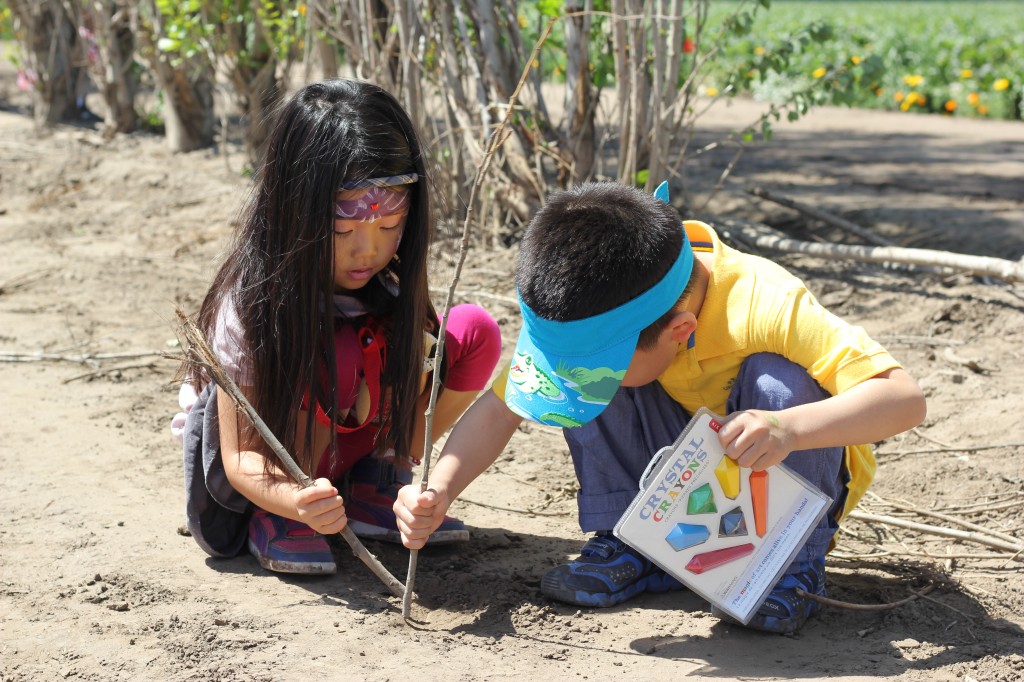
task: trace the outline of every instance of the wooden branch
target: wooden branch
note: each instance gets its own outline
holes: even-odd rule
[[[877,455],[894,459],[905,455],[930,454],[956,452],[970,452],[994,449],[1024,447],[1024,441],[999,444],[991,444],[971,446],[940,448],[915,450],[891,452],[878,452]]]
[[[976,531],[1007,542],[1012,544],[1017,543],[1021,543],[1021,550],[1024,550],[1024,541],[1014,536],[992,530],[978,524],[960,519],[955,516],[939,512],[922,509],[913,505],[887,501],[883,502],[896,509],[913,512],[919,515],[935,518],[967,529]]]
[[[444,353],[447,322],[455,292],[468,251],[470,223],[475,200],[489,168],[494,155],[507,138],[504,134],[512,115],[516,100],[544,43],[550,34],[556,19],[551,18],[536,43],[516,87],[509,99],[504,118],[489,138],[487,151],[478,169],[467,204],[467,210],[463,225],[458,261],[450,284],[441,319],[434,365],[440,369]],[[431,461],[433,434],[433,417],[440,385],[440,371],[434,371],[430,395],[425,417],[425,433],[420,487],[421,493],[427,489]],[[402,609],[403,620],[409,621],[418,554],[418,550],[411,550]]]
[[[106,360],[136,359],[154,357],[163,357],[171,359],[182,359],[174,355],[169,356],[163,351],[148,352],[103,353],[97,354],[83,354],[71,355],[47,353],[10,353],[6,352],[0,353],[0,362],[26,362],[59,361],[81,364],[87,364],[99,361]]]
[[[314,483],[297,464],[242,393],[235,382],[227,375],[222,366],[208,345],[202,333],[195,324],[179,307],[176,312],[180,321],[183,334],[190,345],[186,350],[187,358],[207,371],[219,388],[225,391],[237,408],[249,421],[264,440],[273,450],[292,479],[304,487],[311,487]],[[405,588],[365,547],[351,529],[346,525],[340,533],[354,553],[384,584],[394,597],[402,596]]]
[[[943,267],[996,277],[1012,283],[1024,281],[1024,263],[997,258],[954,253],[945,251],[899,247],[863,246],[813,243],[777,236],[776,231],[761,225],[730,219],[729,226],[742,233],[743,238],[757,247],[781,252],[805,254],[830,259],[845,259],[869,262],[894,263],[932,267]]]
[[[895,602],[876,604],[861,604],[853,603],[837,600],[823,596],[806,592],[800,588],[796,588],[796,593],[808,599],[828,606],[850,610],[865,611],[878,611],[891,610],[923,597],[934,589],[934,584],[930,584],[922,590],[918,592],[912,592],[911,596]]]
[[[788,197],[778,195],[760,187],[755,187],[745,190],[750,194],[792,209],[810,217],[821,221],[855,235],[873,244],[881,246],[895,246],[894,242],[878,235],[852,222],[821,210],[808,206]]]
[[[849,513],[848,518],[855,519],[870,523],[879,523],[943,537],[958,539],[1012,552],[1024,551],[1024,541],[1008,542],[980,533],[963,531],[909,521],[891,516],[879,515],[856,510]]]

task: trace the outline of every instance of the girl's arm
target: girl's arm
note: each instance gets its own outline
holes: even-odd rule
[[[271,513],[305,523],[321,534],[338,533],[347,523],[343,502],[336,488],[326,479],[317,479],[312,487],[304,488],[292,481],[282,469],[272,462],[268,473],[266,466],[268,447],[259,435],[249,428],[245,417],[238,413],[225,391],[218,391],[218,413],[220,417],[220,433],[221,455],[227,479],[234,488],[257,506]],[[297,433],[304,433],[304,413],[300,412]],[[229,415],[235,415],[235,428],[230,428],[232,421]],[[241,443],[239,437],[244,433],[250,435]],[[242,391],[251,402],[251,395],[243,387]]]
[[[427,538],[440,524],[452,501],[478,476],[497,459],[523,419],[511,411],[497,395],[488,389],[468,410],[455,426],[430,474],[428,490],[421,493],[419,483],[403,487],[399,492],[394,509],[404,545],[411,549],[420,549],[425,543]]]
[[[837,395],[824,400],[776,411],[748,410],[733,413],[725,418],[719,436],[729,456],[742,466],[760,470],[783,461],[793,451],[876,442],[917,426],[926,416],[926,405],[924,395],[913,377],[903,369],[895,368],[881,373]]]

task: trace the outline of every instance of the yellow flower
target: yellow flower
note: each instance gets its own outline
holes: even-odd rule
[[[944,105],[944,109],[948,112],[954,112],[957,107],[957,102],[954,100],[947,100]]]
[[[966,68],[960,71],[960,77],[963,79],[968,79],[973,77],[973,69]]]
[[[902,92],[896,92],[893,97],[896,102],[902,102],[904,98],[904,93]]]
[[[1004,78],[996,80],[993,84],[993,89],[997,91],[1003,91],[1009,88],[1010,83],[1008,79]]]
[[[970,105],[975,106],[979,103],[979,96],[976,92],[972,92],[967,95],[967,100]]]
[[[902,101],[900,105],[900,109],[905,112],[909,110],[911,106],[918,102],[920,95],[915,91],[911,91]]]
[[[719,94],[719,90],[717,88],[713,87],[709,87],[705,90],[707,96],[711,97],[715,97]]]
[[[307,15],[306,14],[307,9],[307,5],[304,3],[300,3],[297,8],[298,13],[303,16]]]
[[[989,112],[989,107],[985,105],[978,105],[977,110],[978,114],[983,116],[988,114]]]
[[[851,62],[855,65],[859,65],[862,61],[860,57],[856,55],[855,55],[851,57]]]
[[[757,46],[754,50],[754,54],[760,56],[764,54],[766,52],[765,48],[761,46]]]
[[[903,79],[906,84],[911,88],[915,88],[924,82],[924,77],[920,75],[906,75]]]
[[[526,17],[522,15],[518,15],[517,20],[520,27],[521,28],[526,28],[528,24]]]
[[[820,79],[826,74],[827,70],[825,67],[818,67],[811,73],[814,78]]]

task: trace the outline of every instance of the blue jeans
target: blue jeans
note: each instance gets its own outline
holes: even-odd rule
[[[689,414],[656,382],[637,388],[620,388],[606,409],[595,419],[582,426],[563,430],[573,461],[580,488],[578,495],[579,523],[584,532],[608,531],[614,526],[638,492],[638,483],[650,459],[660,448],[672,444],[689,421]],[[777,354],[759,353],[748,357],[743,363],[727,402],[727,413],[747,409],[776,410],[826,399],[830,395],[800,366]],[[845,469],[843,446],[792,452],[784,461],[785,465],[817,487],[834,501],[793,561],[798,562],[823,557],[838,526],[835,519],[845,500],[848,475]]]

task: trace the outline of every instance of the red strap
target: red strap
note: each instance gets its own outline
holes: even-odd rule
[[[370,398],[370,407],[366,418],[363,423],[353,427],[346,427],[332,421],[325,412],[320,404],[316,403],[315,416],[316,420],[328,428],[332,428],[339,433],[350,433],[358,430],[371,423],[377,415],[379,407],[381,372],[384,360],[385,345],[382,341],[382,334],[380,328],[368,321],[368,325],[360,328],[357,335],[363,358],[363,373],[367,386]],[[307,398],[304,402],[304,406],[309,402],[307,393]]]

